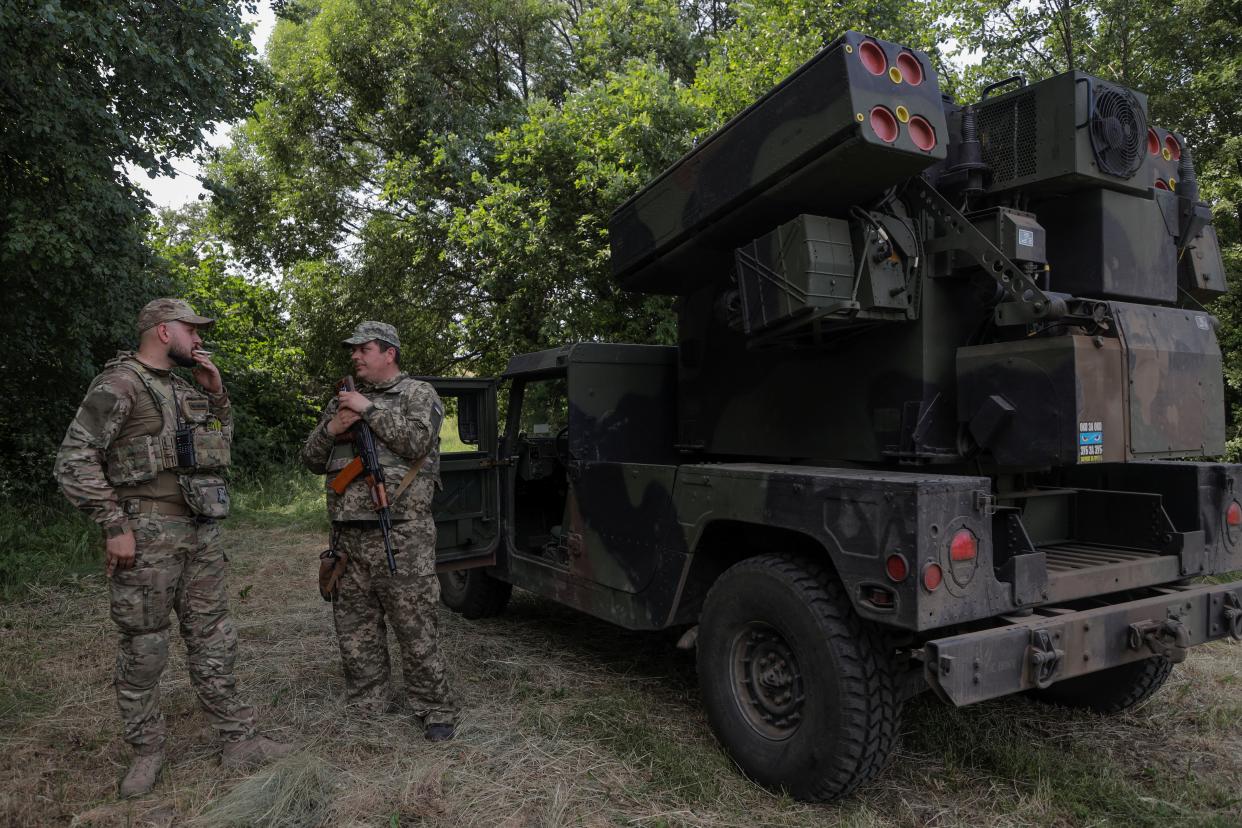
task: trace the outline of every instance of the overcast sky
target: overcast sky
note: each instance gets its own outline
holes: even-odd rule
[[[205,192],[196,177],[200,171],[200,167],[188,158],[173,159],[173,166],[179,173],[174,177],[149,178],[144,171],[129,169],[131,179],[148,191],[156,207],[179,207],[190,201],[196,200],[199,195]],[[254,16],[247,15],[247,21],[256,23],[251,41],[262,56],[268,38],[276,21],[269,3],[259,3],[259,13]],[[230,124],[221,123],[216,125],[216,133],[208,136],[212,146],[221,146],[227,143]]]

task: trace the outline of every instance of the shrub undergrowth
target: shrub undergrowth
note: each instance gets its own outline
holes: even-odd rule
[[[0,501],[0,600],[13,600],[25,592],[28,586],[53,584],[101,571],[103,542],[100,532],[90,520],[57,495],[30,502]],[[271,527],[286,525],[291,529],[311,530],[327,528],[322,478],[295,467],[273,467],[254,474],[235,476],[231,486],[233,505],[230,523],[245,523]]]

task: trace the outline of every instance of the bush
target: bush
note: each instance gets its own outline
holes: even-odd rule
[[[30,584],[54,583],[85,574],[102,570],[103,544],[101,533],[91,521],[64,501],[50,497],[19,506],[12,502],[0,501],[0,598],[7,600],[14,598]]]

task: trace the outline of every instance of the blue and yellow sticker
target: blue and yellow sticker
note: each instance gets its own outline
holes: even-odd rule
[[[1103,447],[1104,449],[1102,423],[1098,421],[1084,421],[1079,423],[1079,463],[1099,462],[1103,460]]]

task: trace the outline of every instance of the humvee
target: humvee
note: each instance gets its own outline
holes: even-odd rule
[[[632,630],[686,629],[681,644],[695,649],[704,706],[713,731],[746,775],[804,800],[845,796],[875,775],[894,746],[903,701],[924,689],[955,706],[1018,693],[1111,714],[1155,694],[1190,647],[1225,636],[1242,639],[1242,581],[1203,578],[1242,569],[1242,466],[1221,462],[1225,436],[1222,367],[1214,317],[1201,305],[1225,291],[1224,272],[1208,205],[1199,200],[1191,149],[1180,134],[1149,123],[1143,94],[1076,71],[1031,84],[1013,77],[966,106],[941,95],[926,53],[849,31],[619,207],[610,224],[612,274],[624,289],[676,296],[679,332],[676,346],[584,342],[513,357],[501,378],[435,378],[469,450],[443,454],[436,514],[443,603],[470,619],[498,614],[515,586]]]

